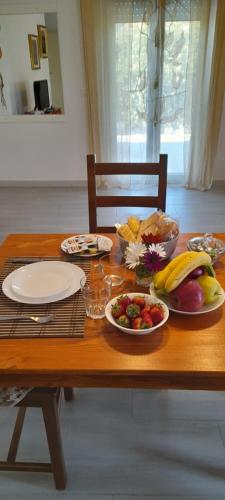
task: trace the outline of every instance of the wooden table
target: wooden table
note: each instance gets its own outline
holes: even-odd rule
[[[105,320],[86,320],[84,339],[0,339],[0,386],[15,385],[20,386],[53,386],[122,387],[145,388],[225,390],[225,307],[205,315],[187,316],[171,313],[168,322],[151,335],[139,338],[125,335],[111,325]],[[0,264],[9,256],[60,256],[60,242],[69,235],[60,234],[42,235],[10,235],[0,247]],[[225,258],[222,258],[215,267],[220,284],[225,288]],[[180,237],[176,254],[186,249],[186,241],[193,235],[187,234]],[[127,270],[127,291],[135,291],[133,272]],[[118,251],[116,236],[110,235],[114,242],[114,250]],[[216,235],[225,241],[225,234]]]

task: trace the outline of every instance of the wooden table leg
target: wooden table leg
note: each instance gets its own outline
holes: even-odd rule
[[[63,453],[60,430],[59,421],[58,409],[57,402],[55,398],[51,398],[51,400],[46,401],[42,408],[48,442],[50,455],[52,464],[52,470],[54,477],[55,484],[56,488],[61,490],[65,489],[66,483],[66,474]]]
[[[7,458],[7,462],[12,463],[10,462],[15,462],[17,454],[20,439],[23,425],[26,411],[26,407],[20,407],[18,410],[16,421],[12,437],[8,454]]]
[[[72,401],[74,399],[73,388],[69,387],[65,388],[64,389],[64,396],[66,401]]]

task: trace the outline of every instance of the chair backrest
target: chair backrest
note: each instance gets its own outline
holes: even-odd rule
[[[147,207],[160,209],[165,212],[166,204],[167,172],[167,155],[160,155],[160,159],[159,163],[95,163],[95,154],[87,155],[88,198],[89,202],[89,228],[91,233],[100,232],[100,233],[115,232],[115,227],[111,226],[98,226],[97,221],[97,207]],[[99,196],[96,192],[96,175],[151,175],[158,176],[158,196]]]

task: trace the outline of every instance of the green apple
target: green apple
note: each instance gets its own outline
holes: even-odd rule
[[[197,280],[203,290],[204,298],[204,303],[206,304],[210,304],[216,301],[220,293],[221,287],[219,283],[216,279],[216,278],[206,275],[201,275]]]

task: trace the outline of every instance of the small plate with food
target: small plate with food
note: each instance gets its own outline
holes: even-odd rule
[[[64,240],[61,244],[61,250],[66,253],[72,255],[82,257],[88,257],[88,258],[97,256],[101,255],[106,252],[110,252],[112,247],[113,243],[111,239],[105,236],[96,234],[79,234],[70,237]]]

